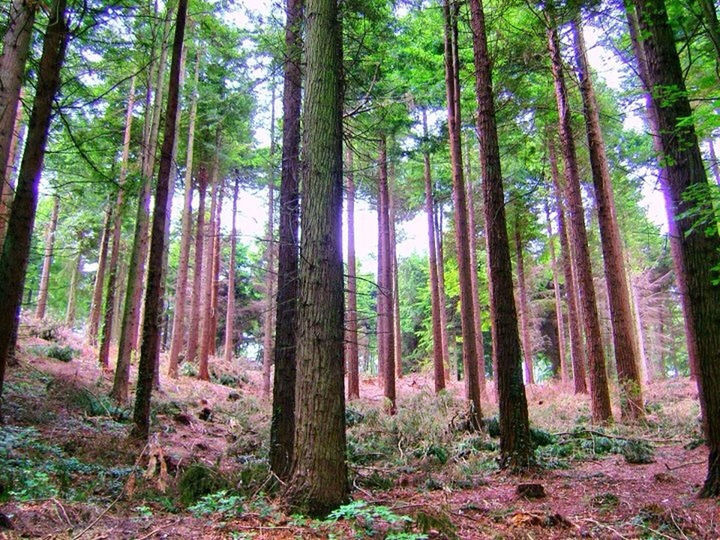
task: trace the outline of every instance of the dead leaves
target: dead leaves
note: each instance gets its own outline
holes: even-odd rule
[[[149,454],[149,458],[147,467],[143,475],[144,478],[151,481],[154,479],[158,490],[163,493],[166,493],[169,477],[167,463],[162,447],[158,444],[154,444],[150,449]]]

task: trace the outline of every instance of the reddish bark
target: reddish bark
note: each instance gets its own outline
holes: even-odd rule
[[[93,346],[97,344],[97,340],[99,327],[100,313],[102,305],[102,293],[105,281],[105,274],[107,266],[107,259],[108,249],[111,231],[111,222],[114,206],[109,203],[106,209],[104,219],[98,257],[97,268],[95,277],[88,322],[87,338],[89,342]]]
[[[558,357],[560,368],[560,378],[564,387],[568,383],[568,378],[566,360],[566,352],[565,329],[563,312],[560,288],[558,278],[558,268],[555,250],[555,243],[552,223],[549,206],[546,201],[545,206],[545,211],[549,251],[550,251],[551,265],[555,307],[558,348]]]
[[[35,315],[36,319],[41,320],[45,318],[48,297],[48,293],[50,274],[53,257],[55,237],[59,212],[59,198],[56,194],[53,198],[53,207],[50,220],[46,229],[44,254]]]
[[[533,355],[532,343],[530,336],[530,313],[526,283],[524,263],[524,245],[520,228],[518,215],[520,210],[516,209],[516,217],[514,225],[514,239],[516,252],[518,291],[518,312],[520,324],[520,333],[522,348],[525,370],[525,379],[528,384],[534,384]]]

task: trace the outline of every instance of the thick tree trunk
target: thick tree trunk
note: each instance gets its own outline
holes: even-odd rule
[[[441,311],[442,307],[440,299],[440,285],[434,213],[433,182],[432,184],[430,155],[428,150],[424,147],[423,152],[425,194],[425,208],[427,216],[428,230],[431,306],[431,318],[433,341],[434,386],[436,394],[445,389],[445,365],[443,351],[443,329],[441,317]],[[428,139],[427,118],[427,111],[423,109],[423,138]]]
[[[14,126],[9,144],[7,163],[4,170],[4,175],[0,179],[0,246],[2,246],[7,228],[12,201],[14,194],[14,181],[13,174],[15,170],[18,152],[22,147],[23,130],[22,121],[22,102],[18,100]],[[22,97],[22,88],[19,95]]]
[[[545,206],[545,212],[549,249],[550,253],[556,320],[558,351],[558,359],[560,367],[560,379],[564,387],[568,381],[566,359],[566,352],[565,329],[563,311],[560,288],[558,280],[558,268],[555,250],[555,244],[552,223],[549,206],[546,201]]]
[[[580,179],[571,124],[571,115],[564,78],[559,39],[555,25],[553,9],[551,5],[546,8],[550,24],[547,33],[559,119],[558,127],[565,167],[565,197],[568,203],[570,218],[570,238],[578,281],[578,291],[586,341],[590,379],[591,406],[593,421],[603,423],[612,421],[612,415],[600,324],[596,303],[596,298],[591,265],[581,192]]]
[[[232,204],[232,216],[231,237],[230,258],[228,264],[228,275],[226,319],[224,351],[224,359],[225,363],[230,363],[233,357],[234,345],[235,313],[235,285],[236,263],[237,229],[236,225],[237,201],[240,181],[240,177],[237,176],[234,184]]]
[[[518,284],[518,312],[520,324],[520,332],[525,372],[525,379],[528,384],[535,384],[533,362],[533,349],[530,334],[530,312],[527,294],[524,261],[524,245],[520,228],[518,215],[520,210],[516,208],[516,217],[514,225],[514,240],[516,252],[517,266],[516,265]]]
[[[527,404],[522,377],[521,351],[514,297],[510,251],[506,225],[505,207],[492,85],[491,64],[488,51],[483,8],[479,0],[470,0],[470,7],[478,109],[477,116],[477,129],[479,134],[481,167],[483,174],[483,185],[485,224],[487,238],[489,275],[491,291],[491,316],[493,343],[493,354],[496,358],[499,396],[499,420],[501,437],[500,466],[516,469],[527,468],[533,461],[533,450],[530,437]]]
[[[296,330],[298,287],[298,248],[300,115],[302,100],[302,75],[301,71],[303,0],[286,0],[285,57],[284,66],[282,155],[279,224],[278,269],[276,312],[272,418],[270,439],[270,463],[272,471],[282,479],[287,479],[293,458],[295,418],[296,354]]]
[[[74,325],[76,317],[77,295],[77,291],[82,265],[82,254],[79,250],[73,262],[69,291],[68,292],[67,305],[65,317],[65,325],[72,328]]]
[[[159,354],[160,340],[160,329],[163,301],[164,266],[163,261],[166,237],[165,232],[167,222],[170,218],[168,201],[170,176],[179,105],[180,68],[185,26],[187,7],[187,0],[178,0],[178,4],[170,74],[167,108],[154,206],[147,286],[145,301],[145,315],[143,325],[143,335],[138,368],[138,381],[133,418],[134,422],[132,435],[138,438],[147,439],[150,425],[150,406],[154,369]]]
[[[199,200],[195,235],[193,280],[192,287],[192,296],[190,308],[188,338],[185,361],[194,362],[196,357],[200,332],[203,291],[202,283],[204,260],[205,203],[207,184],[207,169],[201,164],[198,171],[197,177]]]
[[[298,305],[297,350],[296,423],[293,464],[285,495],[292,506],[310,515],[323,515],[346,501],[349,493],[345,455],[346,450],[343,357],[343,318],[342,203],[342,36],[336,0],[307,0],[306,86],[304,108],[304,160],[300,278]]]
[[[48,296],[50,274],[53,257],[55,237],[59,213],[59,196],[53,195],[53,207],[50,220],[47,226],[45,237],[45,243],[43,261],[38,293],[38,297],[35,314],[35,319],[42,320],[45,318]]]
[[[585,43],[579,18],[572,23],[574,39],[574,50],[580,83],[592,174],[599,225],[612,328],[613,341],[621,396],[621,413],[624,418],[632,420],[644,418],[644,409],[642,391],[638,362],[639,352],[634,330],[629,289],[626,277],[624,257],[616,214],[610,174],[600,122],[598,107],[590,74]]]
[[[444,1],[445,24],[445,71],[450,148],[453,182],[453,197],[455,220],[455,233],[460,289],[461,315],[461,324],[463,339],[463,364],[466,377],[466,397],[470,403],[470,424],[475,429],[480,429],[482,417],[478,365],[478,356],[475,321],[473,305],[472,273],[474,270],[471,265],[467,205],[467,195],[463,173],[460,131],[461,126],[460,105],[458,100],[459,88],[459,67],[455,61],[453,37],[457,23],[456,12],[451,17],[450,0]]]
[[[109,351],[112,338],[115,309],[115,299],[122,231],[122,221],[124,206],[124,188],[127,174],[135,92],[135,77],[131,78],[125,122],[125,127],[117,196],[115,204],[115,211],[112,229],[112,247],[108,266],[109,270],[101,343],[99,354],[99,364],[106,368],[109,364]]]
[[[357,309],[357,299],[356,266],[354,220],[355,190],[352,149],[348,146],[346,150],[346,186],[347,208],[347,249],[348,253],[347,268],[347,294],[346,325],[346,368],[348,375],[348,400],[359,399],[359,369],[358,346]]]
[[[68,26],[65,13],[66,0],[54,0],[50,12],[50,18],[43,42],[43,49],[39,65],[35,97],[28,127],[28,138],[19,173],[16,193],[0,258],[0,304],[3,308],[0,312],[0,398],[2,394],[5,370],[9,357],[14,351],[18,324],[38,198],[38,191],[51,119],[53,103],[60,84],[60,71],[64,60],[68,36]]]
[[[716,331],[720,324],[720,286],[714,283],[712,266],[720,247],[720,238],[693,228],[693,219],[686,213],[692,203],[683,198],[684,191],[695,185],[706,185],[707,179],[693,123],[686,120],[692,116],[681,68],[664,2],[660,0],[634,0],[646,64],[647,79],[657,124],[663,160],[667,164],[663,188],[668,193],[674,217],[680,232],[680,247],[686,275],[690,312],[694,324],[698,356],[698,386],[703,413],[706,441],[709,449],[708,472],[701,496],[720,496],[720,334]]]
[[[95,346],[97,342],[101,308],[102,310],[102,295],[105,282],[105,274],[107,267],[107,258],[109,243],[111,232],[111,222],[113,214],[114,206],[109,202],[106,209],[104,218],[96,271],[88,321],[87,339],[91,345]]]

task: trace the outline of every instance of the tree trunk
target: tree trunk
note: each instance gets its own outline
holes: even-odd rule
[[[698,2],[702,11],[702,19],[714,48],[716,57],[715,62],[720,61],[720,24],[718,20],[715,4],[713,0],[698,0]]]
[[[16,167],[18,149],[22,148],[23,129],[22,122],[22,101],[18,100],[14,126],[8,152],[7,163],[2,177],[0,179],[0,247],[4,241],[5,234],[9,218],[10,210],[14,193],[14,182],[13,173]],[[22,88],[19,95],[22,97]]]
[[[55,237],[59,212],[59,196],[53,195],[53,207],[50,221],[46,229],[44,255],[42,269],[35,315],[35,319],[42,320],[45,318],[47,304],[50,274],[53,256]]]
[[[491,63],[488,51],[483,8],[479,0],[470,0],[470,7],[478,109],[477,122],[483,178],[485,228],[487,237],[489,278],[491,290],[491,318],[493,350],[497,365],[500,439],[500,465],[513,469],[523,469],[532,464],[533,450],[530,437],[527,404],[522,378],[521,351],[513,289],[511,261],[505,214],[505,207],[492,85]]]
[[[208,337],[208,356],[215,356],[217,351],[217,335],[218,313],[219,289],[219,277],[221,261],[221,244],[220,239],[222,206],[223,200],[223,191],[221,187],[219,191],[216,215],[214,224],[213,247],[213,264],[212,285],[211,308]]]
[[[271,163],[268,172],[268,216],[266,254],[266,260],[267,264],[265,280],[266,297],[263,336],[263,396],[267,398],[270,394],[273,353],[272,349],[273,343],[272,334],[274,318],[274,305],[275,261],[274,228],[275,219],[274,214],[274,186],[275,178],[272,160],[274,156],[275,144],[274,140],[275,112],[275,89],[273,84],[272,90],[271,109],[270,142],[269,158]]]
[[[201,321],[201,313],[203,293],[202,280],[204,259],[203,255],[205,219],[205,203],[207,184],[207,172],[205,166],[201,164],[198,171],[197,178],[199,199],[195,237],[193,281],[192,286],[192,296],[190,310],[190,320],[185,361],[193,362],[197,356],[197,352]]]
[[[168,202],[170,175],[172,166],[174,141],[176,132],[179,98],[180,68],[188,0],[178,0],[177,14],[171,64],[167,108],[154,206],[151,243],[149,256],[147,288],[145,300],[145,315],[143,323],[143,335],[138,368],[138,381],[133,418],[134,422],[132,436],[147,439],[149,431],[151,394],[153,386],[154,367],[159,354],[160,340],[160,327],[163,303],[162,292],[164,280],[164,270],[163,259],[166,248],[166,223],[170,218]]]
[[[702,496],[720,496],[720,377],[720,334],[716,331],[720,323],[720,286],[713,282],[713,263],[720,248],[720,237],[705,235],[703,230],[693,229],[693,218],[688,216],[687,211],[693,203],[683,199],[683,192],[695,185],[706,185],[707,179],[693,123],[686,120],[692,116],[681,68],[664,2],[660,0],[634,0],[646,64],[647,77],[657,124],[663,162],[667,163],[663,189],[668,193],[674,217],[680,232],[680,247],[686,275],[689,298],[690,315],[694,323],[698,356],[698,386],[703,413],[706,441],[709,449],[708,474],[701,492]]]
[[[580,184],[580,179],[571,124],[571,115],[564,78],[559,39],[555,25],[553,6],[549,4],[546,9],[549,20],[549,26],[547,32],[559,119],[558,127],[565,167],[565,197],[568,202],[570,217],[570,239],[577,272],[579,296],[586,341],[590,378],[591,405],[593,421],[601,423],[611,422],[612,416],[599,317],[596,304],[596,298],[586,230]]]
[[[443,360],[446,379],[448,370],[452,370],[453,374],[452,378],[457,381],[459,375],[454,356],[451,362],[449,350],[449,343],[450,341],[447,317],[447,311],[445,290],[444,265],[443,232],[442,221],[442,204],[434,209],[434,219],[436,223],[435,229],[436,235],[438,286],[440,314]]]
[[[354,223],[355,189],[353,165],[353,156],[352,149],[348,146],[346,150],[346,168],[347,224],[347,249],[348,253],[347,268],[347,276],[346,343],[346,357],[348,377],[348,400],[359,399],[359,369],[358,346],[357,311],[357,298],[355,240]]]
[[[135,83],[134,75],[131,79],[125,122],[125,127],[117,196],[115,204],[115,211],[112,231],[112,247],[108,266],[109,270],[104,317],[102,332],[101,345],[99,353],[99,364],[106,368],[109,364],[109,351],[112,338],[115,309],[115,299],[122,232],[122,221],[124,206],[124,189],[127,173],[134,103]]]
[[[391,284],[392,293],[391,298],[391,306],[393,330],[393,344],[394,374],[396,381],[402,377],[402,338],[400,322],[398,274],[398,269],[396,243],[395,200],[393,195],[395,183],[395,169],[394,164],[391,160],[389,164],[388,189],[388,200],[389,236],[390,240],[389,247],[390,250]]]
[[[445,389],[445,375],[443,345],[443,327],[441,319],[441,311],[442,307],[440,299],[440,283],[437,251],[434,212],[433,187],[431,173],[430,155],[428,149],[424,147],[423,154],[425,193],[425,208],[427,216],[428,228],[430,280],[431,304],[431,312],[433,343],[434,386],[436,394]],[[428,137],[427,112],[423,108],[423,135],[426,141]]]
[[[225,363],[230,363],[233,357],[234,345],[235,309],[235,284],[236,262],[237,229],[236,224],[237,202],[240,180],[239,174],[235,181],[233,193],[230,259],[228,265],[228,285],[225,334],[224,353],[224,359]]]
[[[710,165],[713,176],[717,185],[720,186],[720,167],[715,150],[714,145],[713,137],[711,135],[708,140],[709,153],[710,161]]]
[[[523,250],[524,252],[524,246],[519,224],[519,214],[520,210],[516,207],[516,213],[514,227],[514,240],[516,252],[517,264],[516,268],[517,272],[518,288],[518,311],[520,326],[520,333],[525,372],[525,379],[528,384],[535,384],[533,364],[533,349],[530,334],[530,314],[525,275]]]
[[[287,480],[293,458],[295,419],[296,353],[296,332],[298,285],[298,260],[299,177],[300,171],[299,155],[300,141],[300,115],[302,99],[302,77],[301,68],[302,42],[303,0],[286,0],[285,56],[284,65],[282,156],[281,173],[279,224],[278,268],[274,365],[272,416],[269,453],[271,469],[280,479]]]
[[[18,324],[38,198],[38,191],[51,119],[54,100],[60,85],[60,71],[64,60],[68,36],[68,27],[65,14],[66,0],[54,0],[50,12],[50,18],[43,42],[43,49],[39,65],[36,93],[28,126],[28,138],[19,173],[16,192],[0,261],[0,304],[3,308],[0,312],[0,398],[2,393],[6,363],[14,351]]]
[[[96,272],[88,321],[87,339],[93,347],[97,344],[99,326],[100,314],[102,307],[102,294],[105,282],[105,273],[107,266],[107,258],[109,242],[111,232],[110,228],[114,208],[112,204],[108,203],[104,218]]]
[[[342,206],[342,36],[336,0],[307,0],[306,86],[304,109],[304,160],[300,281],[298,304],[297,350],[296,423],[292,470],[285,495],[292,506],[310,515],[323,515],[346,501],[349,494],[345,456],[346,449],[343,356],[343,315]]]
[[[558,280],[558,267],[556,257],[554,236],[549,206],[546,201],[545,206],[545,212],[548,240],[551,262],[551,268],[553,285],[556,321],[558,349],[558,358],[560,366],[560,377],[563,387],[567,384],[568,380],[566,360],[566,349],[564,320],[560,288]]]
[[[76,317],[77,293],[78,281],[79,281],[82,265],[82,254],[79,249],[73,262],[71,278],[70,279],[70,285],[68,293],[67,305],[65,319],[65,325],[72,328],[74,325]]]
[[[612,328],[613,341],[621,396],[621,413],[625,419],[636,420],[644,417],[643,396],[638,364],[639,351],[633,326],[633,319],[620,235],[616,214],[610,174],[600,122],[598,107],[591,78],[581,23],[578,17],[572,24],[574,39],[574,50],[580,83],[592,174],[599,224]]]
[[[456,13],[451,16],[449,0],[444,1],[445,24],[445,61],[447,105],[453,185],[453,197],[455,220],[455,234],[460,290],[461,312],[461,324],[463,339],[463,362],[466,379],[466,397],[470,403],[470,424],[475,429],[480,429],[482,416],[478,368],[478,352],[476,346],[476,332],[473,305],[473,295],[471,274],[473,270],[470,259],[470,249],[465,181],[463,174],[460,132],[461,125],[460,106],[457,98],[459,91],[459,68],[454,60],[452,37],[457,23]]]

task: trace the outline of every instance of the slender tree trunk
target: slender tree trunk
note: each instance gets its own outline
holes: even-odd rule
[[[451,360],[449,349],[449,344],[450,340],[447,316],[446,298],[445,291],[443,240],[442,213],[442,205],[434,209],[434,219],[436,223],[435,229],[436,235],[437,263],[439,300],[443,361],[446,379],[447,377],[447,371],[452,370],[453,374],[452,376],[453,380],[458,380],[458,372],[455,357]]]
[[[514,240],[516,252],[517,264],[516,268],[517,272],[518,286],[518,311],[520,326],[520,333],[525,371],[525,379],[528,384],[535,384],[533,364],[533,355],[532,344],[530,334],[530,312],[526,284],[523,252],[524,246],[520,229],[518,215],[520,209],[516,209],[516,217],[514,225]]]
[[[43,49],[39,65],[35,97],[28,127],[28,139],[18,178],[16,193],[0,258],[0,304],[3,308],[0,312],[0,398],[2,394],[5,370],[8,360],[14,351],[18,324],[38,198],[38,191],[51,119],[54,100],[60,85],[60,71],[64,60],[69,31],[65,12],[66,0],[54,0],[50,12],[50,17],[43,42]]]
[[[55,237],[59,212],[59,196],[53,195],[53,207],[50,221],[46,229],[44,254],[35,315],[35,319],[42,320],[45,318],[48,296],[50,274],[53,257]]]
[[[590,74],[584,38],[579,17],[572,23],[574,39],[574,49],[582,98],[596,203],[597,208],[612,328],[613,341],[621,396],[621,413],[624,418],[632,420],[644,418],[644,409],[642,391],[638,362],[639,352],[633,325],[633,319],[620,235],[616,214],[610,174],[600,122],[599,112]]]
[[[389,248],[392,293],[391,298],[391,306],[393,330],[393,342],[394,374],[396,381],[402,377],[402,338],[400,322],[398,266],[397,258],[396,241],[395,202],[394,196],[395,174],[394,162],[390,161],[389,165],[388,188],[388,201]]]
[[[219,276],[221,260],[220,225],[222,211],[223,195],[222,186],[219,190],[217,209],[214,223],[213,244],[213,268],[211,289],[212,289],[209,325],[208,337],[208,356],[215,356],[217,351],[217,334],[218,312],[219,282]]]
[[[497,369],[500,436],[500,465],[512,469],[523,469],[532,464],[533,450],[530,437],[527,404],[522,378],[521,351],[512,280],[512,270],[505,214],[505,206],[492,84],[491,63],[488,51],[483,8],[480,0],[470,0],[470,7],[478,109],[477,114],[477,131],[479,136],[481,167],[483,174],[483,185],[485,224],[487,238],[489,279],[491,290],[491,317],[493,354],[496,358]]]
[[[87,338],[90,344],[94,346],[97,344],[97,340],[99,327],[100,314],[102,307],[102,294],[105,282],[105,273],[107,266],[107,258],[109,242],[111,232],[110,228],[114,208],[112,204],[108,203],[105,214],[103,225],[98,257],[97,268],[95,277],[88,322]]]
[[[65,319],[65,325],[69,327],[73,327],[76,319],[77,291],[82,265],[82,254],[79,249],[73,262],[73,263],[69,289],[68,294],[67,305]]]
[[[273,343],[272,335],[274,316],[274,305],[275,261],[274,228],[275,219],[274,214],[274,187],[275,177],[272,161],[274,157],[275,144],[274,140],[275,118],[275,88],[273,84],[272,91],[270,137],[270,151],[269,155],[271,163],[268,169],[268,231],[266,250],[267,269],[265,279],[266,299],[264,319],[263,350],[263,396],[267,398],[270,394],[273,353],[272,349]]]
[[[134,424],[132,435],[138,438],[147,439],[150,425],[150,406],[154,369],[159,354],[160,340],[160,326],[163,302],[162,296],[164,279],[164,268],[163,259],[166,248],[165,244],[166,238],[165,231],[167,222],[170,218],[168,200],[170,176],[179,105],[180,68],[187,8],[187,0],[178,0],[177,14],[171,64],[167,109],[165,120],[164,133],[155,198],[146,296],[145,301],[145,317],[143,323],[143,336],[138,369],[138,381],[133,418]]]
[[[716,62],[720,61],[720,24],[718,19],[714,0],[698,0],[698,3],[702,11],[702,20],[715,50]]]
[[[274,365],[272,417],[270,440],[270,463],[272,471],[283,480],[288,478],[293,457],[295,424],[296,339],[298,284],[298,253],[300,116],[302,100],[302,78],[301,67],[302,45],[303,0],[286,0],[285,56],[284,65],[282,156],[281,172],[278,263]]]
[[[4,175],[0,180],[0,247],[4,241],[5,234],[9,218],[10,210],[14,193],[14,182],[13,173],[15,169],[18,150],[22,148],[23,129],[22,122],[22,102],[18,98],[17,109],[15,116],[15,122],[10,140],[7,161],[4,171]],[[19,95],[22,97],[22,88]],[[0,163],[3,158],[0,155]]]
[[[701,492],[702,496],[720,496],[720,380],[720,334],[716,330],[720,325],[720,286],[713,281],[713,263],[720,248],[720,238],[704,234],[703,230],[693,229],[693,218],[688,216],[687,211],[692,203],[683,198],[684,191],[695,185],[706,185],[707,179],[693,123],[687,120],[692,117],[692,111],[688,100],[681,67],[664,2],[660,0],[634,0],[646,64],[647,80],[652,97],[663,160],[667,164],[663,188],[668,193],[674,217],[680,232],[680,246],[687,280],[690,314],[694,324],[698,356],[698,386],[703,414],[706,440],[709,450],[707,478]]]
[[[545,206],[546,223],[551,261],[551,268],[553,284],[558,343],[560,370],[560,377],[563,387],[568,383],[568,378],[566,360],[566,349],[564,319],[563,312],[560,288],[558,280],[558,268],[555,250],[555,242],[549,206],[546,201]]]
[[[713,176],[719,187],[720,185],[720,166],[718,163],[718,159],[715,150],[713,137],[711,136],[708,140],[709,153],[710,157],[710,165]]]
[[[224,349],[224,359],[225,363],[230,363],[233,357],[234,345],[235,309],[235,284],[236,262],[237,229],[236,225],[237,201],[240,181],[240,177],[237,176],[234,184],[232,208],[232,219],[231,238],[230,257],[228,265],[228,286],[226,316],[225,338]]]
[[[572,262],[572,256],[567,233],[565,212],[561,194],[561,184],[562,180],[559,174],[554,142],[552,136],[548,136],[548,154],[551,172],[558,225],[558,235],[560,239],[562,265],[565,282],[565,291],[568,308],[568,322],[570,338],[571,361],[573,376],[574,390],[576,394],[588,392],[587,388],[585,366],[585,357],[576,288],[576,280]]]
[[[296,423],[293,464],[285,495],[292,506],[310,515],[323,515],[346,501],[349,493],[345,455],[346,450],[343,357],[343,320],[344,316],[342,242],[342,35],[336,0],[307,0],[306,43],[306,84],[304,108],[304,160],[300,278],[298,305],[297,350]]]
[[[431,165],[429,151],[424,147],[423,154],[425,193],[425,208],[427,216],[428,228],[431,305],[431,317],[432,325],[433,347],[434,386],[436,394],[445,389],[445,374],[443,348],[443,325],[441,319],[440,285],[435,226],[434,212],[433,185],[431,175]],[[427,112],[423,108],[423,135],[426,141],[428,137],[427,118]]]
[[[359,369],[358,346],[357,309],[357,298],[355,240],[354,223],[355,188],[354,178],[352,149],[348,146],[346,150],[346,165],[347,227],[347,249],[348,253],[347,270],[347,288],[346,331],[347,335],[346,342],[346,357],[348,377],[348,400],[359,399]]]
[[[127,174],[134,104],[135,82],[135,77],[131,78],[125,122],[125,127],[117,196],[115,204],[115,211],[112,229],[112,247],[108,266],[109,270],[101,344],[99,354],[99,364],[106,368],[109,364],[109,351],[112,338],[115,309],[115,299],[122,232],[122,221],[124,206],[124,190]]]
[[[570,239],[578,277],[578,289],[586,341],[590,379],[591,406],[593,421],[603,423],[611,421],[612,416],[599,317],[597,309],[595,291],[584,216],[579,173],[571,124],[571,115],[564,78],[559,40],[552,5],[548,5],[547,10],[549,25],[547,32],[559,119],[558,127],[565,167],[565,197],[568,202],[570,218]]]
[[[453,182],[453,199],[455,215],[455,232],[460,290],[461,314],[461,323],[463,339],[463,362],[466,379],[466,397],[470,403],[470,424],[475,429],[480,429],[482,416],[478,368],[478,352],[476,346],[476,332],[473,305],[473,296],[471,272],[470,249],[465,181],[463,174],[460,132],[460,105],[458,101],[459,69],[454,60],[452,37],[457,20],[451,16],[449,0],[444,1],[445,22],[445,60],[447,104],[450,141],[450,148]]]
[[[199,198],[194,249],[194,264],[192,290],[193,295],[191,300],[188,338],[185,361],[193,363],[196,357],[200,332],[203,291],[202,282],[204,259],[203,255],[205,219],[205,203],[207,184],[207,169],[201,164],[198,171],[197,178]]]

